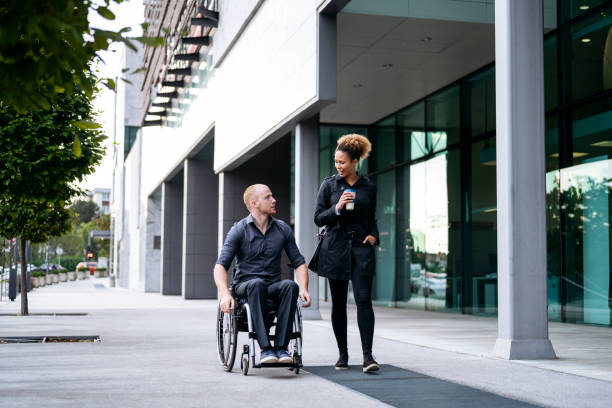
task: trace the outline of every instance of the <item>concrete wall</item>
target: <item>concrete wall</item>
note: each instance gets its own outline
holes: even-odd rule
[[[146,224],[145,242],[143,254],[144,268],[144,292],[160,292],[161,288],[161,248],[155,248],[155,241],[157,236],[161,241],[161,190],[158,193],[154,194],[147,200],[146,219]]]
[[[180,295],[182,290],[182,253],[183,231],[183,188],[182,183],[172,182],[165,182],[162,186],[162,208],[161,241],[161,293],[165,295]]]
[[[217,257],[218,207],[218,201],[216,195],[218,191],[218,178],[212,170],[212,149],[210,149],[210,160],[199,160],[195,158],[185,160],[184,171],[183,232],[182,265],[182,294],[185,299],[216,299],[217,293],[213,278],[213,268]]]

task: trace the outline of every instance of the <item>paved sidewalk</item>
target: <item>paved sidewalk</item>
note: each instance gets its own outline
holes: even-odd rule
[[[91,279],[36,289],[29,295],[31,312],[86,312],[86,316],[0,316],[0,335],[101,335],[100,343],[0,344],[0,407],[110,407],[193,407],[275,405],[282,403],[324,407],[366,407],[389,406],[376,399],[376,392],[389,383],[382,377],[362,376],[353,368],[346,380],[334,381],[331,365],[336,359],[335,343],[328,319],[329,305],[322,305],[323,321],[305,321],[304,363],[321,375],[304,373],[297,376],[285,369],[251,369],[247,378],[236,372],[225,374],[217,362],[214,332],[216,301],[185,301],[180,298],[106,288],[106,279]],[[610,346],[610,329],[588,328],[590,342],[570,339],[576,334],[570,325],[551,326],[551,338],[562,359],[552,362],[511,362],[487,357],[495,338],[495,319],[377,308],[375,351],[379,362],[412,372],[404,377],[433,378],[425,382],[438,388],[410,387],[395,406],[459,406],[457,388],[461,385],[541,406],[576,407],[609,407],[612,399],[612,382],[592,378],[611,371],[606,359]],[[352,315],[349,333],[351,364],[360,364],[359,337]],[[16,302],[0,304],[0,314],[16,312],[20,304]],[[587,367],[581,375],[553,371],[564,365],[571,371]],[[356,384],[373,391],[367,395],[354,390]],[[594,369],[597,360],[604,361],[600,368]],[[239,346],[247,340],[242,333]],[[324,375],[326,366],[330,367],[330,375]]]

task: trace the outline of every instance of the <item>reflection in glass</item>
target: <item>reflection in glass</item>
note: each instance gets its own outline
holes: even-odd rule
[[[562,321],[561,279],[562,269],[561,262],[562,258],[561,245],[559,181],[560,181],[559,164],[559,147],[558,116],[551,116],[546,118],[545,144],[546,160],[546,223],[547,245],[547,272],[548,316],[551,321]]]
[[[572,19],[580,15],[590,12],[595,8],[608,0],[561,0],[559,3],[562,8],[564,18],[562,22]]]
[[[426,120],[428,141],[430,146],[430,151],[435,152],[446,149],[450,145],[459,142],[460,138],[460,109],[459,86],[456,85],[427,98]]]
[[[401,201],[402,207],[399,223],[402,229],[399,233],[403,244],[403,251],[399,254],[402,267],[398,274],[398,305],[430,310],[458,309],[460,305],[460,271],[461,257],[460,226],[459,152],[454,150],[448,153],[442,154],[424,162],[418,163],[402,169],[399,178],[403,180]]]
[[[561,190],[566,208],[566,231],[569,238],[568,247],[567,271],[565,278],[566,297],[565,312],[568,321],[610,325],[610,316],[612,300],[611,293],[610,248],[610,207],[612,168],[612,159],[589,162],[561,170],[560,182]]]
[[[471,255],[472,259],[472,299],[473,313],[491,315],[497,313],[497,218],[496,195],[496,161],[495,138],[490,138],[472,145],[472,161],[471,168],[472,176],[471,207],[472,229]]]
[[[397,115],[397,124],[399,133],[403,143],[403,150],[400,157],[402,161],[414,160],[424,156],[428,153],[425,130],[425,102],[421,102],[401,111]]]
[[[491,68],[474,76],[466,81],[466,85],[470,103],[469,109],[470,113],[470,132],[471,136],[477,136],[495,130],[495,114],[495,70]]]
[[[383,170],[396,163],[396,148],[395,125],[395,117],[392,117],[376,124],[372,129],[372,159],[369,171],[375,171]]]
[[[558,76],[557,45],[557,36],[555,35],[544,40],[544,79],[545,101],[545,110],[547,111],[558,106]]]
[[[395,268],[396,229],[395,222],[396,215],[395,200],[396,189],[395,186],[396,180],[395,175],[395,171],[391,170],[372,177],[372,180],[377,187],[377,193],[376,214],[379,231],[379,245],[375,247],[376,269],[376,274],[373,286],[373,297],[374,303],[392,306],[394,298]]]
[[[612,7],[606,12],[594,15],[571,27],[571,76],[572,80],[571,95],[572,100],[580,99],[612,88]]]

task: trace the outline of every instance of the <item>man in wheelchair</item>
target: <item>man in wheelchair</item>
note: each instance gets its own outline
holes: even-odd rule
[[[303,307],[308,307],[311,301],[308,291],[308,272],[304,258],[297,247],[293,233],[289,225],[282,221],[273,217],[276,202],[269,188],[261,183],[249,186],[242,197],[250,215],[235,223],[228,233],[219,257],[214,268],[214,280],[220,294],[220,307],[222,312],[230,314],[236,305],[228,284],[227,271],[235,257],[236,259],[235,273],[232,285],[232,291],[238,298],[246,298],[250,308],[255,332],[261,351],[260,364],[283,363],[290,363],[292,358],[287,351],[293,319],[296,312],[298,295],[303,302]],[[268,299],[273,300],[278,306],[274,348],[270,343],[266,324]],[[281,256],[283,248],[288,256],[295,271],[297,283],[292,280],[281,280]]]

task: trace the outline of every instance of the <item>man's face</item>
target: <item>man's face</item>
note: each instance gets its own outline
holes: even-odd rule
[[[272,195],[271,190],[267,187],[262,187],[257,189],[256,197],[254,207],[261,213],[265,215],[272,215],[277,213],[275,207],[276,201]]]

